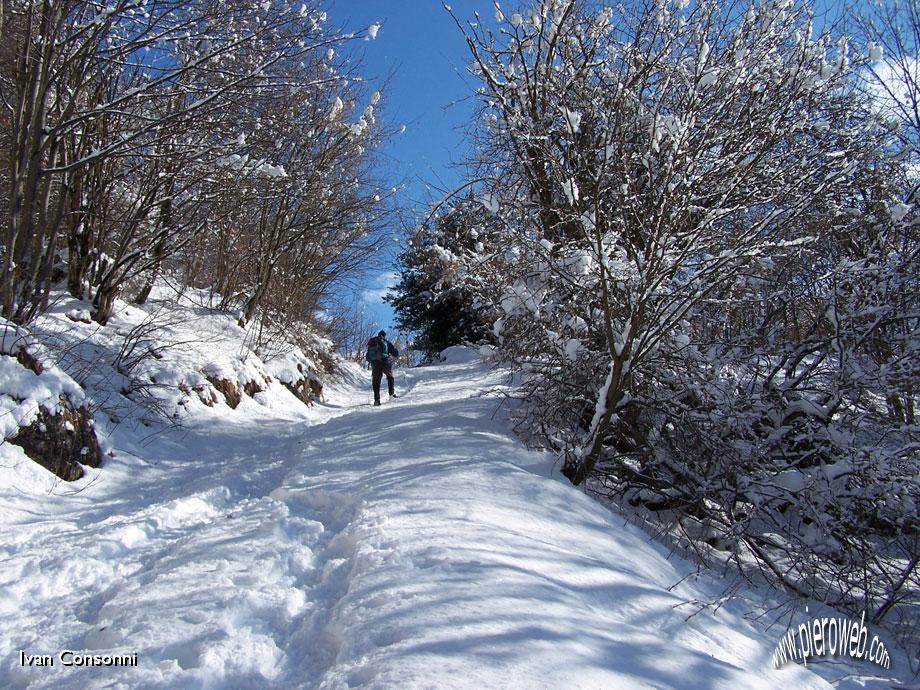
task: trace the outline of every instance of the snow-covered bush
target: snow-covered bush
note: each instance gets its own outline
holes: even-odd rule
[[[490,256],[467,257],[465,271],[496,318],[497,355],[524,372],[522,430],[560,453],[567,477],[674,519],[703,555],[734,561],[798,592],[872,611],[879,622],[897,601],[904,616],[915,616],[918,585],[916,504],[920,500],[914,407],[918,349],[917,249],[913,207],[901,198],[906,173],[892,153],[892,129],[859,91],[855,68],[864,60],[845,38],[814,33],[807,8],[784,0],[724,8],[723,3],[631,3],[612,10],[570,0],[541,0],[520,23],[472,24],[465,29],[481,88],[481,202],[503,221],[497,236],[482,238]]]

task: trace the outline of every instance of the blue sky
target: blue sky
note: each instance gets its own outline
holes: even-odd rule
[[[328,5],[329,19],[336,24],[344,24],[352,31],[363,30],[374,22],[382,25],[376,38],[363,43],[364,73],[375,80],[375,87],[390,78],[382,89],[381,107],[385,118],[396,126],[406,125],[405,133],[398,135],[384,148],[380,173],[395,185],[400,184],[404,204],[424,216],[429,200],[443,196],[443,190],[454,188],[463,177],[459,166],[468,150],[463,130],[470,121],[473,103],[470,97],[474,88],[466,71],[470,55],[463,37],[439,0],[339,0]],[[364,293],[369,312],[383,328],[392,328],[393,312],[380,299],[395,275],[394,267],[372,277]],[[485,17],[491,17],[495,10],[491,0],[450,0],[453,11],[461,20],[472,19],[476,10]]]
[[[326,5],[332,23],[346,26],[349,31],[363,31],[374,22],[381,25],[376,37],[361,44],[364,72],[382,92],[381,108],[387,121],[396,126],[406,125],[405,133],[397,136],[384,147],[380,173],[389,184],[399,185],[404,206],[416,211],[417,219],[426,216],[429,202],[442,197],[445,191],[454,188],[463,180],[460,165],[469,150],[464,128],[469,124],[474,104],[471,97],[476,87],[467,71],[470,57],[465,40],[440,0],[334,0]],[[388,256],[381,262],[389,265],[385,270],[370,277],[362,294],[372,326],[392,330],[394,318],[392,310],[381,299],[396,277],[395,250],[392,261]],[[447,0],[456,15],[463,23],[473,19],[477,10],[486,22],[492,23],[495,9],[492,0]],[[820,22],[833,20],[842,8],[836,0],[814,0]]]

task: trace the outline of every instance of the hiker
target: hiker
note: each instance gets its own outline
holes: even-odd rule
[[[380,405],[380,387],[381,379],[384,373],[387,377],[389,396],[393,398],[399,397],[395,394],[394,380],[390,358],[398,357],[399,353],[395,346],[387,340],[385,331],[381,330],[376,336],[369,339],[365,358],[372,366],[372,381],[374,396],[374,405]]]

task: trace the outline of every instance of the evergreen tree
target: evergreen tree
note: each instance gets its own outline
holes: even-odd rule
[[[494,222],[487,210],[470,195],[459,202],[447,213],[436,218],[433,226],[427,225],[420,227],[406,249],[398,258],[400,266],[400,280],[386,299],[395,309],[398,329],[416,334],[415,347],[431,356],[450,346],[466,342],[477,342],[492,337],[487,318],[478,311],[473,291],[467,281],[459,279],[458,270],[462,259],[470,259],[484,250],[479,236],[484,234],[483,229]]]

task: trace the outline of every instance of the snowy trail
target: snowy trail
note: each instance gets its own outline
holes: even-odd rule
[[[408,372],[408,396],[376,408],[368,407],[364,379],[336,393],[324,410],[301,416],[251,407],[199,421],[184,434],[168,434],[134,453],[147,459],[111,462],[100,481],[69,497],[37,499],[6,490],[8,531],[0,538],[0,615],[3,647],[0,686],[44,688],[127,687],[311,687],[717,688],[830,687],[805,669],[766,670],[776,633],[764,639],[743,618],[745,608],[726,605],[715,616],[705,612],[686,621],[686,600],[716,595],[719,583],[689,581],[668,591],[693,569],[585,495],[553,477],[547,456],[526,451],[509,433],[486,389],[501,379],[474,362]],[[137,668],[76,668],[63,666],[56,655],[63,649],[95,653],[138,653]],[[19,652],[53,655],[53,668],[22,667]]]

